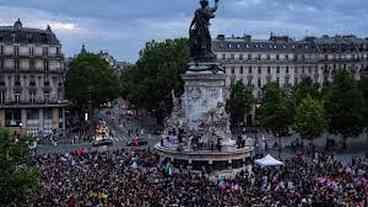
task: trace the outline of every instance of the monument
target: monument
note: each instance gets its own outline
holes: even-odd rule
[[[215,18],[215,14],[218,8],[219,0],[215,0],[215,7],[210,7],[208,0],[200,0],[201,7],[195,11],[194,17],[190,25],[189,31],[190,53],[191,60],[187,65],[186,72],[182,77],[185,82],[185,92],[179,101],[172,93],[174,106],[172,114],[166,122],[166,128],[168,133],[159,144],[156,145],[156,149],[162,157],[167,157],[173,160],[187,161],[190,165],[194,160],[201,163],[206,162],[211,165],[215,162],[224,162],[230,165],[233,160],[243,162],[250,154],[253,148],[237,143],[232,139],[232,135],[230,129],[229,115],[225,111],[226,92],[225,83],[225,72],[220,63],[216,61],[216,57],[212,50],[212,42],[209,28],[211,19]]]

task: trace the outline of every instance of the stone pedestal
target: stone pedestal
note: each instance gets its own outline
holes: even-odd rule
[[[205,117],[211,110],[215,110],[219,103],[225,104],[225,74],[220,70],[211,70],[213,71],[205,70],[214,67],[220,67],[216,64],[210,64],[202,63],[204,64],[189,65],[189,70],[182,77],[185,82],[185,92],[182,98],[182,107],[185,112],[185,117],[189,128],[196,128],[200,125],[202,121],[206,122]]]

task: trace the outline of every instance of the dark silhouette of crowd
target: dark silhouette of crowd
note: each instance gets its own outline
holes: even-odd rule
[[[192,172],[182,167],[175,168],[167,161],[162,161],[153,153],[147,150],[137,151],[127,151],[121,150],[112,152],[93,152],[87,153],[83,151],[67,154],[55,154],[41,155],[36,158],[36,162],[41,172],[41,190],[33,198],[33,206],[52,207],[62,206],[119,207],[160,207],[203,207],[207,206],[216,207],[265,206],[269,207],[288,206],[322,206],[341,206],[364,207],[368,206],[368,160],[363,158],[355,159],[349,164],[345,164],[336,160],[333,155],[316,154],[312,157],[305,157],[301,155],[285,161],[285,166],[278,168],[260,168],[252,164],[231,178],[227,178],[219,176],[210,176],[205,173]]]

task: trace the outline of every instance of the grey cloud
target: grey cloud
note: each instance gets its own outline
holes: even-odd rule
[[[116,57],[133,61],[137,58],[139,49],[143,47],[145,42],[154,39],[162,39],[186,36],[188,25],[194,11],[198,6],[198,0],[78,0],[0,0],[0,23],[8,23],[14,20],[21,14],[25,21],[38,27],[37,19],[43,19],[42,23],[46,21],[54,21],[69,22],[77,25],[80,29],[79,33],[69,33],[65,31],[56,31],[63,43],[67,54],[71,55],[79,51],[82,42],[86,42],[91,50],[107,49]],[[257,37],[267,38],[271,31],[281,34],[288,34],[294,37],[302,38],[307,32],[314,35],[344,33],[354,33],[359,35],[366,36],[367,28],[366,20],[368,16],[368,1],[358,0],[232,0],[222,0],[216,19],[213,23],[211,28],[214,36],[220,33],[242,35],[242,33],[249,33]],[[9,11],[4,13],[1,6],[9,8]]]

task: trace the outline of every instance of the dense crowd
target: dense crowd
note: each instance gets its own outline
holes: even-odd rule
[[[149,151],[127,151],[121,150],[113,152],[96,152],[86,153],[82,151],[69,154],[50,154],[37,157],[36,161],[41,171],[42,189],[34,198],[34,206],[66,206],[70,207],[81,206],[100,207],[104,206],[139,207],[151,206],[184,207],[202,207],[206,206],[217,207],[256,206],[344,206],[363,207],[368,206],[368,160],[363,158],[353,159],[351,163],[345,164],[337,161],[333,155],[317,154],[311,158],[307,158],[301,155],[285,161],[285,167],[269,169],[265,168],[262,169],[252,165],[231,178],[213,177],[205,173],[195,173],[183,168],[173,168],[169,162],[160,161],[156,155]]]

